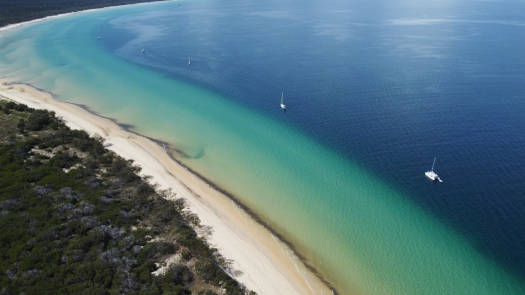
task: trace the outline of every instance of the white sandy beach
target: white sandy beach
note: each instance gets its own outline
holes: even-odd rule
[[[226,258],[232,260],[232,266],[237,274],[235,278],[249,288],[260,294],[331,294],[332,292],[321,280],[306,267],[287,245],[280,241],[267,229],[256,221],[230,199],[210,186],[204,181],[173,160],[159,144],[145,137],[124,130],[115,122],[92,113],[76,105],[56,100],[50,94],[24,84],[6,84],[7,80],[0,80],[0,98],[9,99],[35,108],[53,111],[66,122],[69,127],[84,130],[91,135],[98,135],[104,138],[108,148],[126,159],[131,159],[142,168],[142,173],[151,177],[151,182],[157,184],[160,189],[171,189],[177,196],[185,199],[189,210],[199,216],[202,225],[212,227],[212,233],[208,237],[208,241]]]

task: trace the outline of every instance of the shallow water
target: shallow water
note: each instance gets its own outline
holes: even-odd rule
[[[311,1],[205,1],[172,2],[112,9],[60,18],[6,34],[0,38],[0,76],[10,75],[56,93],[60,99],[85,104],[100,113],[134,125],[139,132],[170,142],[185,153],[180,160],[233,194],[296,245],[299,251],[343,294],[356,290],[366,294],[520,294],[525,292],[525,183],[522,179],[525,161],[525,98],[525,30],[524,3],[506,1],[505,7],[493,2],[466,2],[439,1],[423,6],[414,3]],[[437,168],[446,183],[437,186],[426,181],[422,173],[430,167],[434,155],[438,157]],[[290,109],[284,114],[278,107],[281,90]]]

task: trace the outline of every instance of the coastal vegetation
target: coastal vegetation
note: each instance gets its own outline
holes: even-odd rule
[[[79,11],[89,9],[120,5],[127,4],[131,4],[145,2],[153,2],[156,0],[25,0],[23,1],[0,1],[0,26],[2,26],[58,14]]]
[[[83,131],[71,130],[51,112],[33,109],[13,102],[0,101],[0,294],[229,294],[252,294],[230,276],[231,270],[227,261],[195,231],[206,232],[196,216],[185,209],[184,201],[169,191],[159,191],[149,183],[147,177],[139,176],[140,168],[106,149],[102,138],[93,138]]]

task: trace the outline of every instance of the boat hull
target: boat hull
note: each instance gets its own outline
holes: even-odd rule
[[[425,176],[429,179],[436,182],[443,182],[443,181],[439,176],[438,174],[433,171],[427,171],[426,173],[425,171]]]

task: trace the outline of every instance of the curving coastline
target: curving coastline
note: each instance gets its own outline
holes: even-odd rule
[[[17,23],[11,24],[4,26],[0,27],[0,32],[10,30],[18,27],[30,25],[49,20],[70,15],[74,15],[80,13],[84,13],[88,12],[121,7],[145,5],[154,3],[163,2],[173,2],[178,0],[156,0],[156,1],[137,3],[117,5],[110,6],[104,7],[81,10],[57,14],[35,19]]]
[[[111,118],[100,116],[85,106],[73,104],[56,100],[51,93],[28,84],[0,79],[0,97],[22,103],[34,108],[46,109],[54,112],[65,121],[70,128],[81,129],[92,135],[102,136],[109,149],[125,158],[131,159],[142,168],[142,173],[151,177],[151,181],[162,189],[169,189],[187,201],[188,208],[201,219],[202,224],[212,229],[207,240],[219,250],[222,255],[231,260],[234,278],[260,294],[336,294],[335,290],[319,273],[294,251],[293,245],[274,231],[252,211],[235,199],[235,197],[181,163],[167,149],[176,153],[168,144],[135,132],[127,125],[123,125]]]
[[[142,173],[151,177],[153,183],[163,189],[170,189],[188,201],[188,208],[200,218],[202,223],[216,231],[220,231],[222,235],[211,233],[207,238],[212,245],[218,248],[221,254],[232,261],[233,277],[259,294],[338,294],[335,288],[311,265],[295,249],[292,243],[272,228],[252,210],[243,204],[230,193],[179,161],[172,153],[181,155],[181,152],[166,142],[140,134],[132,130],[133,126],[121,123],[114,119],[98,114],[90,109],[89,106],[58,101],[53,93],[24,82],[8,80],[0,76],[0,98],[22,103],[34,108],[53,111],[64,120],[70,128],[85,130],[88,134],[102,136],[110,149],[124,158],[131,159],[142,168]],[[178,0],[161,0],[150,2],[118,5],[64,13],[8,25],[0,28],[0,37],[4,32],[50,20],[77,14],[128,6],[147,5],[160,2],[174,2]],[[145,147],[156,145],[155,152],[151,152],[150,157],[134,157],[131,151],[139,146],[147,153]],[[144,145],[112,138],[116,142],[111,142],[109,129],[128,140],[139,139]],[[233,241],[244,238],[249,237],[244,242],[244,255],[239,255]],[[145,163],[151,159],[158,165],[163,166],[163,171],[167,176],[160,175],[160,167],[150,167]],[[166,159],[170,163],[175,173],[165,166]],[[184,181],[185,176],[189,178],[189,183]],[[99,119],[100,125],[93,123]],[[178,173],[188,174],[182,177]],[[74,108],[68,110],[67,106]]]

